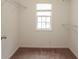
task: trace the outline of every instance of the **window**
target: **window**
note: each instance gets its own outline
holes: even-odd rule
[[[51,13],[52,15],[51,11],[52,13],[52,8],[51,4],[47,3],[40,3],[36,5],[36,7],[37,13],[36,11],[37,19],[37,29],[40,30],[51,30]]]

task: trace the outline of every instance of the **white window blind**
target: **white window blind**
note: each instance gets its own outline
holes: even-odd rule
[[[40,10],[51,10],[52,9],[51,6],[52,8],[51,4],[47,3],[39,3],[38,5],[37,3],[37,8],[35,9]]]

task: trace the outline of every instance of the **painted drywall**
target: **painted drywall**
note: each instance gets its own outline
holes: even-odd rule
[[[71,25],[70,31],[65,27],[62,25],[65,24],[77,25],[77,0],[49,0],[51,1],[45,0],[20,0],[20,2],[22,5],[21,6],[20,4],[20,8],[16,8],[17,6],[12,3],[6,2],[8,3],[5,3],[2,7],[2,21],[3,19],[5,20],[5,24],[8,24],[5,27],[7,27],[6,30],[3,31],[5,31],[8,38],[7,39],[5,42],[6,42],[6,45],[4,44],[6,47],[6,49],[1,49],[5,51],[4,52],[3,56],[4,56],[6,57],[2,59],[9,59],[9,57],[13,55],[13,54],[17,49],[19,46],[20,43],[20,47],[37,47],[42,48],[40,47],[46,48],[44,47],[49,48],[67,48],[69,47],[73,53],[77,56],[77,51],[78,53],[77,48],[78,50],[77,45],[78,42],[76,29],[75,28],[73,32],[72,27]],[[45,3],[48,2],[52,4],[52,31],[38,31],[36,28],[36,12],[35,8],[36,10],[36,4],[38,3],[42,3],[40,2],[44,3],[43,2]],[[22,6],[23,5],[27,7],[25,8]],[[69,46],[68,44],[69,41]],[[69,22],[70,20],[70,24]],[[5,26],[1,26],[3,27]],[[3,48],[5,48],[4,46]],[[2,1],[3,3],[3,0]]]
[[[41,47],[45,48],[43,47],[49,48],[47,47],[52,48],[67,48],[68,44],[67,46],[68,36],[68,31],[64,28],[62,24],[67,24],[69,19],[69,13],[68,15],[69,11],[68,13],[69,5],[69,0],[63,0],[65,1],[61,0],[49,0],[51,1],[45,0],[20,0],[20,3],[28,8],[21,8],[20,11],[20,46],[23,47]],[[36,28],[36,19],[37,21],[36,16],[36,9],[35,11],[36,7],[37,2],[38,3],[42,3],[40,2],[44,3],[48,2],[46,3],[51,3],[52,5],[52,31],[38,31]]]
[[[78,57],[78,0],[71,0],[70,5],[70,26],[71,24],[70,29],[70,38],[69,45],[70,43],[69,47],[74,54]]]
[[[2,18],[1,20],[2,24],[1,22],[2,26],[1,24],[2,28],[2,35],[4,35],[8,38],[5,40],[3,38],[2,43],[2,58],[0,59],[9,59],[15,52],[18,48],[19,47],[18,44],[18,10],[15,6],[17,5],[10,3],[12,2],[8,2],[6,1],[5,3],[5,0],[4,1],[3,0],[4,4],[2,2],[2,12],[1,10],[2,14],[1,12]]]

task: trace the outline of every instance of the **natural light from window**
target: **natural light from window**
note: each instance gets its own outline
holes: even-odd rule
[[[52,5],[49,3],[38,3],[36,6],[36,10],[37,10],[36,14],[37,18],[37,29],[40,30],[51,30],[51,22],[52,10]]]

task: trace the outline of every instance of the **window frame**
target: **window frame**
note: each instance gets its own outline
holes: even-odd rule
[[[52,8],[51,6],[51,10],[37,10],[36,8],[36,27],[37,31],[52,31]],[[43,12],[41,11],[46,11],[51,12],[51,16],[47,16],[45,17],[50,17],[50,28],[48,28],[42,29],[44,28],[39,29],[37,28],[38,22],[38,17],[41,17],[37,15],[37,13],[38,11]],[[52,7],[52,4],[50,3],[38,3],[35,5],[40,4],[51,4]],[[44,17],[46,16],[41,16]]]

